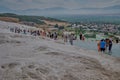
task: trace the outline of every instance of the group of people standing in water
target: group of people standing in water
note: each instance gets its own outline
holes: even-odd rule
[[[97,44],[98,48],[98,52],[104,52],[102,53],[109,51],[107,52],[111,53],[112,47],[113,44],[112,39],[103,39],[99,41],[98,42]]]

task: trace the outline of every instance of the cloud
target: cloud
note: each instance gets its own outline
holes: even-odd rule
[[[19,10],[34,9],[41,9],[55,7],[61,7],[71,9],[87,8],[100,8],[116,5],[120,5],[120,0],[1,0],[0,2],[0,6],[3,6],[9,8],[13,10]]]

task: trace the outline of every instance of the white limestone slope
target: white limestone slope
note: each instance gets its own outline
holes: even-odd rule
[[[10,32],[8,26],[10,27],[15,25],[16,26],[22,27],[24,25],[16,24],[17,23],[0,22],[0,80],[120,80],[120,59],[106,55],[100,53],[100,54],[97,53],[93,51],[82,49],[79,48],[75,46],[66,45],[62,44],[58,41],[51,40],[46,38],[47,39],[42,39],[42,38],[29,35],[19,34],[17,34]]]

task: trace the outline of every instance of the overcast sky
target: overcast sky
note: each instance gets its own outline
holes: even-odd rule
[[[19,10],[34,9],[41,9],[55,7],[60,7],[72,9],[87,8],[100,8],[112,6],[116,5],[120,5],[120,0],[0,0],[0,6],[9,8],[13,10]]]
[[[120,4],[120,0],[0,0],[0,14],[1,12],[4,13],[14,13],[18,14],[35,15],[46,15],[44,14],[48,15],[53,14],[51,15],[58,14],[120,14],[120,8],[119,10]],[[44,8],[53,8],[55,7],[66,8],[66,9],[62,11],[57,9],[57,11],[49,10],[49,11]],[[111,6],[117,6],[117,9],[113,8],[113,9],[111,8],[107,10],[101,9],[102,8],[109,7]],[[99,9],[92,9],[94,8],[101,8]],[[83,8],[88,8],[86,9]],[[41,10],[42,8],[42,12]]]

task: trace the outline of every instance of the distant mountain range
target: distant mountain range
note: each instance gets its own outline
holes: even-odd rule
[[[116,6],[112,6],[101,8],[84,8],[74,9],[77,10],[94,10],[98,9],[103,10],[108,10],[113,9],[111,10],[115,9],[119,9],[120,11],[120,5],[114,5]]]
[[[0,12],[4,12],[13,11],[11,9],[1,6],[0,7]]]
[[[40,9],[33,9],[21,10],[24,11],[53,11],[64,10],[68,10],[66,8],[58,7],[52,7],[54,8],[50,8]]]
[[[119,9],[120,11],[120,5],[116,5],[114,6],[106,7],[103,9]]]
[[[87,8],[73,9],[69,9],[61,7],[46,8],[44,9],[34,9],[20,10],[12,10],[8,8],[0,6],[0,13],[14,13],[19,14],[23,14],[27,15],[25,14],[33,15],[31,14],[35,15],[39,15],[42,14],[40,15],[53,14],[62,14],[67,13],[68,14],[72,12],[84,10],[88,10],[90,11],[94,10],[92,11],[99,10],[109,10],[109,12],[108,12],[109,14],[111,9],[111,12],[113,11],[115,14],[119,14],[120,12],[120,5],[114,5],[116,6],[112,6],[103,8]],[[114,13],[112,13],[110,13],[112,14]],[[115,10],[117,11],[114,11]]]

